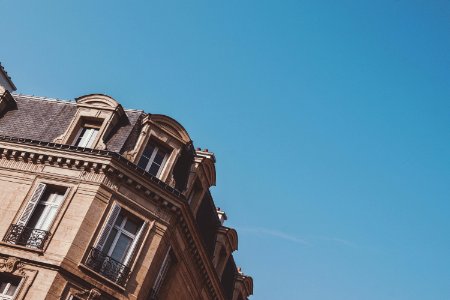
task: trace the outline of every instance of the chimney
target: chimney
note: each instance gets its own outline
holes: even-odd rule
[[[15,85],[14,84],[11,80],[11,79],[0,63],[0,115],[4,114],[8,109],[14,106],[15,102],[14,98],[12,97],[11,92],[15,91],[16,89]]]
[[[217,213],[219,220],[221,224],[222,226],[227,219],[227,216],[224,211],[221,210],[219,206],[217,209]]]
[[[8,75],[4,68],[0,62],[0,95],[2,95],[6,92],[5,91],[11,92],[10,93],[16,90],[16,87],[9,76]]]

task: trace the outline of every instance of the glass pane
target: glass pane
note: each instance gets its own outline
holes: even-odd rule
[[[156,155],[154,159],[154,163],[155,162],[159,165],[161,165],[163,161],[165,156],[166,156],[166,152],[163,150],[159,149],[159,150]]]
[[[53,191],[55,192],[52,192],[49,198],[49,202],[59,205],[62,201],[64,197],[64,193],[59,191],[57,192]]]
[[[143,154],[141,155],[148,157],[146,158],[150,158],[154,150],[154,145],[150,143],[149,143],[144,150]]]
[[[0,273],[0,295],[2,295],[13,296],[21,280],[21,277],[15,276],[6,275],[5,273]]]
[[[87,128],[83,128],[83,129],[77,142],[76,146],[83,147],[85,147],[87,142],[90,135],[90,133]]]
[[[111,255],[112,258],[122,263],[124,259],[132,242],[132,239],[128,237],[123,234],[121,234],[117,242]]]
[[[148,172],[153,175],[156,176],[159,170],[160,166],[158,165],[153,163],[150,168]]]
[[[146,167],[149,161],[149,158],[144,156],[142,156],[139,161],[138,166],[139,167],[145,170]]]
[[[39,203],[47,202],[51,202],[53,200],[53,196],[54,192],[51,188],[47,188],[46,190],[40,199]]]
[[[13,296],[18,286],[13,284],[14,283],[12,283],[9,288],[7,292],[6,291],[6,295],[11,296]]]
[[[117,229],[113,228],[110,233],[104,246],[103,251],[105,253],[109,253],[112,244],[117,234]]]
[[[37,223],[35,227],[37,229],[48,231],[56,215],[57,209],[57,207],[53,206],[48,206],[47,209],[47,213],[42,214],[41,217]]]
[[[124,214],[122,213],[120,213],[117,218],[115,224],[115,225],[120,227],[122,223],[124,218]]]
[[[7,282],[1,282],[0,285],[0,294],[4,294],[5,289],[7,285]]]
[[[128,219],[124,227],[124,229],[134,235],[137,233],[139,225],[133,220]]]
[[[83,128],[80,133],[79,138],[78,136],[77,140],[74,145],[76,146],[80,146],[79,145],[82,139],[85,134],[86,130],[86,128]]]
[[[34,228],[36,228],[36,226],[41,218],[43,214],[44,210],[46,206],[42,204],[38,204],[35,209],[32,216],[27,224],[27,227]]]

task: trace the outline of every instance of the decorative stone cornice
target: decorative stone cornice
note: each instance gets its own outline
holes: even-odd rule
[[[233,252],[237,250],[238,248],[238,237],[237,233],[235,229],[223,226],[220,226],[218,230],[218,235],[222,235],[225,239],[226,237],[227,245],[231,251],[229,252]]]
[[[143,119],[142,123],[144,124],[149,123],[153,123],[174,137],[179,140],[184,144],[191,142],[191,139],[188,133],[181,124],[172,118],[168,116],[159,114],[147,114],[145,118]]]
[[[245,298],[253,294],[253,281],[252,277],[245,275],[242,273],[240,268],[238,268],[238,274],[236,275],[235,290],[236,290],[242,294]]]
[[[36,146],[43,148],[57,150],[57,152],[47,153],[42,153],[28,147],[20,149],[14,149],[14,147],[7,147],[0,145],[0,156],[9,159],[19,159],[36,163],[45,164],[56,164],[62,167],[85,169],[86,171],[101,172],[108,174],[114,174],[123,179],[130,180],[119,168],[131,171],[142,179],[146,179],[166,192],[177,198],[185,198],[181,193],[164,182],[141,169],[117,153],[112,151],[84,148],[63,144],[26,139],[0,135],[0,142],[10,142],[17,145]],[[76,158],[71,154],[69,158],[65,152],[76,153],[83,155]],[[102,158],[104,162],[93,161],[91,156]],[[119,166],[115,168],[109,161],[113,160]]]
[[[214,267],[205,250],[192,218],[185,218],[190,214],[190,208],[184,195],[164,182],[144,171],[117,153],[111,151],[76,147],[70,145],[4,136],[0,135],[0,158],[11,160],[21,160],[25,162],[32,162],[33,164],[56,165],[63,168],[73,168],[96,173],[102,173],[113,180],[121,181],[131,187],[146,198],[176,215],[179,223],[187,239],[189,248],[201,275],[204,277],[204,281],[213,299],[223,299],[219,280],[216,274]],[[45,152],[39,151],[41,148],[50,150]]]
[[[216,185],[216,176],[215,161],[215,157],[213,153],[207,152],[207,150],[203,151],[201,151],[197,149],[196,151],[196,155],[194,158],[195,163],[199,166],[199,172],[200,170],[199,176],[204,178],[205,181],[208,186],[208,188]]]
[[[12,273],[19,269],[23,268],[23,263],[18,258],[14,257],[7,257],[9,258],[0,259],[0,272]]]
[[[125,115],[124,109],[116,100],[111,97],[107,95],[101,94],[91,94],[87,95],[81,96],[75,99],[78,107],[82,107],[113,111],[117,113],[119,117]]]

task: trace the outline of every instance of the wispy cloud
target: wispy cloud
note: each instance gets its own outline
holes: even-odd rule
[[[320,241],[325,242],[330,242],[335,243],[354,248],[357,247],[357,244],[342,238],[325,236],[319,236],[299,237],[295,235],[274,229],[258,227],[239,227],[238,231],[244,233],[248,233],[258,235],[270,236],[276,238],[281,239],[299,244],[306,246],[312,246],[320,242]]]
[[[311,246],[311,243],[310,243],[304,239],[295,236],[281,231],[271,229],[263,228],[240,228],[239,231],[241,232],[254,233],[254,234],[270,236],[274,237],[293,242],[307,246]]]

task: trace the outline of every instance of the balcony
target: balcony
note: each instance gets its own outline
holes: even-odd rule
[[[12,224],[9,228],[3,240],[5,242],[12,244],[23,246],[30,248],[42,250],[46,242],[50,235],[48,231]]]
[[[85,265],[90,269],[98,273],[117,284],[121,286],[125,285],[129,275],[130,271],[129,267],[115,260],[98,249],[91,247],[89,254],[86,260]]]

